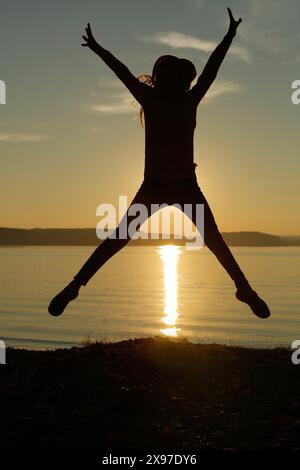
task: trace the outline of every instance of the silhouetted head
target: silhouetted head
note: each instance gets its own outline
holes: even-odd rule
[[[169,97],[187,92],[190,88],[191,84],[195,78],[197,74],[194,64],[190,60],[170,55],[162,55],[155,61],[151,76],[147,74],[139,75],[139,80],[150,86],[155,88],[163,94]],[[143,109],[141,106],[140,111],[140,122],[143,127]]]
[[[196,70],[194,65],[190,60],[170,55],[161,55],[155,62],[153,67],[151,79],[155,88],[164,93],[172,94],[185,92],[189,90],[192,82],[196,76]]]

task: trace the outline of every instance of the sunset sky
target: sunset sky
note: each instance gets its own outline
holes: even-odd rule
[[[300,78],[300,0],[226,0],[140,1],[54,0],[50,2],[12,0],[1,4],[0,31],[0,79],[7,83],[7,104],[0,106],[0,181],[1,213],[0,226],[19,227],[96,227],[96,207],[101,203],[117,204],[119,195],[127,195],[129,202],[142,182],[144,163],[144,131],[138,120],[138,108],[131,104],[132,97],[125,87],[97,56],[81,45],[85,25],[89,20],[97,41],[126,64],[135,75],[151,72],[154,61],[162,54],[172,54],[192,60],[199,74],[213,49],[226,33],[229,23],[226,7],[231,7],[235,17],[243,19],[231,49],[211,90],[198,109],[195,149],[198,181],[211,206],[221,231],[255,230],[277,234],[300,234],[299,201],[300,139],[299,135],[300,106],[291,103],[291,83]]]

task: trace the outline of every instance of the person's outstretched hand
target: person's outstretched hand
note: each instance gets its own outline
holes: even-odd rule
[[[85,27],[86,36],[84,35],[81,37],[84,39],[85,43],[80,44],[85,47],[88,47],[95,52],[99,46],[93,35],[91,29],[90,24],[89,22],[86,28]]]
[[[230,23],[228,32],[232,34],[235,34],[237,29],[239,25],[242,21],[242,20],[240,17],[239,20],[235,20],[232,14],[232,13],[231,9],[227,7],[228,12],[230,20]]]

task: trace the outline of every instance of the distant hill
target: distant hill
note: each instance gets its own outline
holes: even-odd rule
[[[75,229],[77,228],[45,229],[38,228],[32,229],[4,228],[0,228],[0,246],[36,245],[47,246],[45,245],[61,246],[65,245],[72,246],[77,246],[98,245],[100,242],[96,235],[95,228]],[[300,236],[280,236],[268,234],[260,232],[243,231],[239,232],[223,232],[222,234],[225,241],[231,246],[300,246]],[[163,240],[160,234],[160,239],[144,239],[132,240],[128,243],[135,246],[168,244],[171,242],[181,245],[190,240],[178,240],[173,237]]]

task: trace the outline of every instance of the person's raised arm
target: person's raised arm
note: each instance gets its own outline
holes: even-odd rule
[[[188,93],[191,97],[198,104],[206,93],[209,88],[215,79],[217,75],[219,69],[232,42],[232,40],[236,34],[237,28],[243,19],[240,18],[236,21],[233,16],[230,8],[227,8],[229,15],[230,19],[230,23],[228,31],[221,42],[218,45],[211,55],[196,83]]]
[[[89,22],[86,28],[85,27],[86,36],[82,36],[85,42],[81,46],[88,47],[100,57],[105,63],[116,75],[125,85],[140,104],[143,105],[145,101],[153,92],[152,88],[138,80],[131,72],[126,65],[117,59],[114,55],[97,43],[92,33],[91,28]]]

